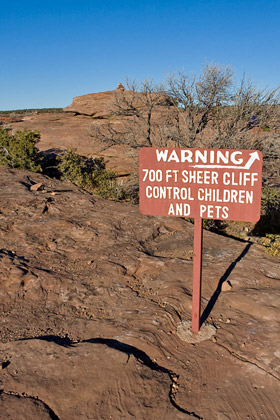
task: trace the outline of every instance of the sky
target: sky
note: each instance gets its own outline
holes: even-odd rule
[[[118,0],[62,0],[12,1],[0,0],[0,110],[7,110],[32,108],[64,107],[71,104],[73,96],[115,89],[120,81],[124,84],[126,79],[141,81],[150,79],[159,84],[168,74],[180,71],[193,75],[199,75],[206,64],[217,64],[221,66],[231,66],[238,80],[243,74],[261,88],[274,88],[280,84],[280,0],[171,0]]]

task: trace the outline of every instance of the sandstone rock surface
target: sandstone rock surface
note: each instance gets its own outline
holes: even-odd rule
[[[92,157],[104,157],[107,167],[117,171],[121,175],[125,175],[137,172],[137,152],[128,146],[116,145],[104,149],[104,145],[93,133],[105,124],[105,120],[99,119],[94,119],[85,115],[74,115],[74,113],[56,113],[50,114],[46,113],[31,116],[28,121],[26,120],[8,125],[14,130],[20,130],[24,129],[31,130],[38,130],[41,135],[40,141],[37,145],[40,151],[57,153],[72,148],[76,149],[79,154]],[[116,120],[115,124],[119,124]]]
[[[109,117],[112,113],[113,104],[115,96],[115,91],[104,91],[106,92],[92,93],[80,96],[74,97],[72,104],[64,108],[64,111],[87,115],[96,118],[105,118]]]
[[[1,321],[0,344],[0,419],[32,420],[136,419],[166,420],[193,419],[269,420],[280,418],[279,395],[279,329],[280,261],[265,254],[259,246],[204,232],[202,303],[203,315],[216,328],[215,339],[206,339],[195,344],[182,341],[176,332],[179,324],[191,319],[192,265],[192,247],[193,225],[181,219],[141,216],[137,206],[107,201],[88,194],[70,184],[29,172],[0,168],[0,317]],[[31,191],[30,186],[37,183],[45,184],[44,194]],[[233,287],[229,293],[221,293],[221,285],[229,280]]]
[[[123,96],[120,92],[126,91],[128,95],[126,98],[129,102],[132,98],[133,105],[139,108],[142,108],[146,102],[146,96],[141,92],[137,92],[127,91],[120,82],[116,90],[88,94],[80,96],[74,97],[72,104],[64,108],[64,111],[69,112],[86,115],[98,119],[109,118],[117,111],[116,104],[119,100],[122,100]],[[167,95],[162,94],[159,98],[156,93],[151,93],[150,96],[157,103],[157,107],[162,107],[171,106],[171,102]]]
[[[19,116],[19,121],[9,117],[3,117],[1,121],[14,130],[38,130],[41,134],[41,139],[38,146],[41,151],[48,152],[59,152],[71,148],[76,149],[79,154],[91,157],[104,157],[108,168],[115,170],[122,177],[124,183],[132,183],[138,172],[138,146],[147,146],[147,103],[153,102],[153,109],[150,121],[150,130],[152,137],[157,139],[157,145],[176,147],[179,133],[177,125],[180,120],[181,134],[187,128],[185,118],[170,101],[169,97],[165,94],[159,95],[152,93],[147,98],[143,92],[133,92],[124,88],[121,83],[115,90],[78,96],[74,98],[72,104],[64,108],[65,113],[39,113],[24,117]],[[127,101],[132,103],[136,110],[141,110],[139,119],[130,113],[119,113],[116,104],[116,96],[122,105]],[[279,185],[280,181],[274,163],[270,162],[267,166],[265,178],[272,180],[274,185]],[[197,139],[197,147],[201,146],[200,141],[203,140],[204,146],[214,134],[212,129],[208,127],[200,139]]]

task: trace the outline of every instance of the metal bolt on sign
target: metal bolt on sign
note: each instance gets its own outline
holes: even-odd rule
[[[257,222],[260,217],[262,173],[262,155],[260,151],[254,150],[213,149],[163,148],[140,148],[139,160],[140,212],[146,215],[182,217],[194,218],[193,288],[192,305],[192,331],[197,334],[200,328],[202,245],[203,233],[202,224],[205,219]]]

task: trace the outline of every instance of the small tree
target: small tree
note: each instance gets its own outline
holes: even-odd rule
[[[169,135],[179,147],[199,147],[243,149],[257,149],[262,151],[266,168],[271,173],[279,173],[280,151],[280,136],[279,132],[280,120],[280,103],[279,88],[273,90],[265,89],[258,89],[250,80],[246,80],[244,76],[238,84],[234,81],[232,69],[215,65],[208,65],[204,69],[200,77],[189,77],[181,72],[176,78],[174,75],[169,78],[167,91],[177,108],[177,120],[171,125]]]
[[[279,127],[280,118],[279,99],[279,89],[271,90],[260,90],[255,87],[251,81],[246,81],[244,77],[238,86],[234,86],[233,92],[229,102],[226,107],[216,107],[213,117],[213,126],[215,130],[215,136],[212,141],[223,147],[233,147],[253,148],[260,147],[266,137],[268,132],[270,132],[270,136],[276,133]]]
[[[41,166],[42,158],[36,145],[40,139],[40,134],[35,131],[29,131],[25,130],[21,131],[17,131],[12,135],[10,130],[4,128],[0,128],[0,164],[6,166],[14,168],[25,169],[35,172],[41,171]]]
[[[171,75],[167,83],[167,92],[177,108],[177,113],[176,124],[173,125],[170,135],[176,142],[179,146],[190,147],[199,146],[199,143],[203,143],[203,135],[206,129],[213,120],[215,110],[227,105],[231,97],[231,90],[233,73],[228,67],[224,68],[214,65],[215,66],[207,65],[199,78],[195,76],[191,77],[180,71],[178,76]]]
[[[252,82],[244,78],[239,82],[234,81],[234,73],[230,68],[211,64],[206,66],[200,76],[189,76],[182,72],[177,75],[171,75],[164,85],[156,86],[152,82],[134,83],[127,83],[127,89],[123,88],[116,90],[112,119],[91,133],[105,144],[105,148],[119,144],[126,145],[133,149],[145,146],[168,147],[195,147],[257,149],[262,151],[266,168],[270,168],[270,173],[279,171],[280,153],[280,136],[279,132],[280,118],[279,90],[258,89]]]
[[[190,78],[182,72],[176,78],[173,74],[168,80],[168,92],[178,110],[180,127],[176,135],[181,146],[187,146],[200,145],[220,148],[243,147],[248,148],[253,144],[253,140],[267,134],[267,129],[274,133],[279,126],[280,119],[279,98],[279,89],[269,90],[261,90],[256,88],[251,81],[246,81],[244,76],[240,83],[234,83],[233,74],[231,68],[214,65],[207,65],[199,78],[194,76]]]

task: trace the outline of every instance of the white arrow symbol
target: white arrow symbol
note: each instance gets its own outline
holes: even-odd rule
[[[254,153],[250,153],[250,158],[244,167],[244,169],[250,169],[250,168],[255,160],[260,160],[260,158],[258,152],[252,152]]]
[[[208,168],[217,169],[221,168],[232,169],[246,169],[246,170],[250,169],[250,168],[255,160],[260,160],[260,158],[258,152],[256,151],[257,152],[250,153],[250,157],[248,161],[245,166],[238,166],[220,165],[190,165],[190,167],[199,168]]]

